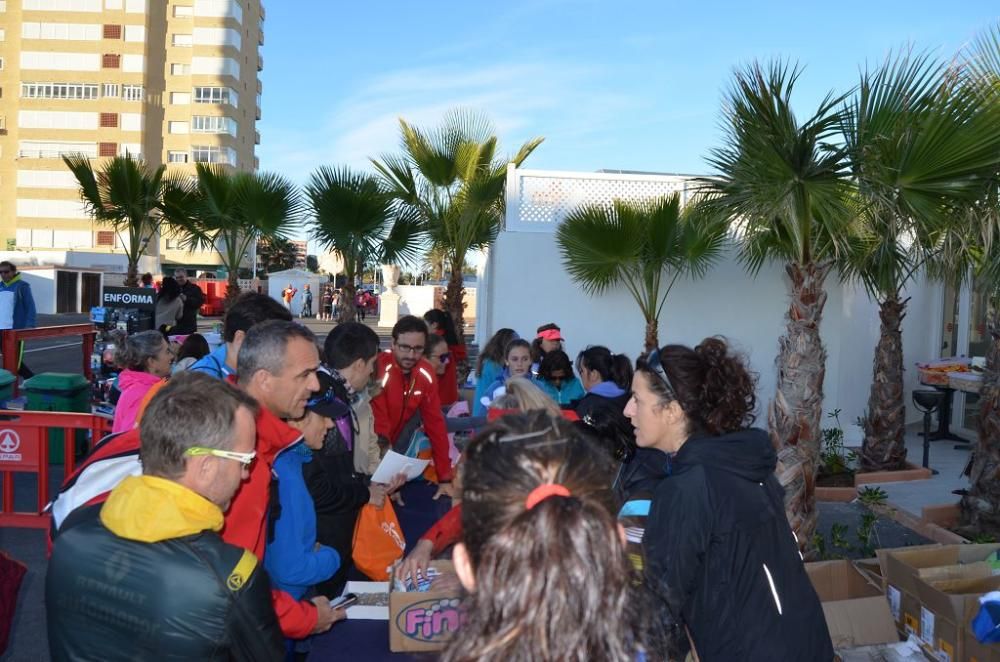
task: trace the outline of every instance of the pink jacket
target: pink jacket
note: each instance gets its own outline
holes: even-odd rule
[[[112,433],[126,432],[134,427],[136,418],[143,398],[152,386],[163,378],[150,373],[128,370],[124,370],[119,374],[118,383],[121,395],[115,409]]]

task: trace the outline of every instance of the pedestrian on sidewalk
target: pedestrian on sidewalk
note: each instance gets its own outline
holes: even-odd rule
[[[181,294],[184,299],[184,306],[183,315],[171,331],[177,335],[188,335],[197,331],[197,315],[205,300],[205,296],[199,286],[188,280],[186,269],[176,269],[174,276],[181,289]]]
[[[35,304],[29,284],[23,280],[15,265],[8,261],[2,261],[0,265],[0,309],[0,329],[18,329],[35,328],[37,325]],[[18,357],[17,362],[19,376],[23,379],[29,379],[35,375],[23,362],[24,342],[20,341],[17,346]]]
[[[309,318],[313,317],[312,309],[313,301],[313,294],[311,291],[309,284],[304,284],[303,301],[302,308],[300,312],[300,318]]]

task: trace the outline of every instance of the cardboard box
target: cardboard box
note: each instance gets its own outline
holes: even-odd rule
[[[887,643],[897,643],[899,639],[892,615],[880,584],[864,576],[850,561],[840,560],[805,564],[806,571],[820,599],[834,648],[846,648]]]
[[[897,628],[903,636],[920,634],[920,600],[917,594],[917,585],[921,581],[920,572],[928,569],[970,564],[982,561],[1000,548],[1000,544],[982,544],[978,545],[932,545],[908,547],[876,551],[886,584],[886,593]],[[925,572],[929,577],[935,572]]]
[[[944,662],[959,662],[966,659],[964,647],[966,639],[972,636],[969,626],[971,615],[978,607],[978,598],[985,593],[1000,589],[1000,576],[992,576],[985,578],[977,577],[930,582],[918,581],[918,598],[921,603],[919,637],[926,649],[938,659]]]
[[[909,640],[895,643],[874,645],[835,651],[835,662],[926,662],[930,659],[915,639],[911,638]]]
[[[423,592],[394,590],[394,577],[390,577],[389,610],[389,636],[390,650],[394,652],[411,652],[434,651],[443,649],[460,625],[460,596],[457,591],[429,591]],[[455,573],[451,561],[432,561],[431,566],[443,573]]]

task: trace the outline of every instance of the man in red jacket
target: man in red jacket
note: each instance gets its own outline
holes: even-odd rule
[[[403,316],[393,328],[391,350],[378,354],[375,375],[383,390],[371,401],[375,431],[383,444],[404,451],[409,442],[408,436],[415,428],[415,423],[420,422],[430,442],[434,466],[440,487],[434,499],[442,495],[453,497],[452,471],[446,425],[441,405],[433,368],[422,356],[427,341],[428,329],[423,320],[414,316]]]
[[[316,372],[320,362],[314,335],[307,328],[289,321],[273,320],[255,325],[247,332],[237,358],[238,384],[261,405],[257,423],[256,459],[248,477],[230,505],[221,534],[225,542],[243,547],[263,559],[266,543],[266,530],[271,487],[271,469],[277,455],[300,440],[301,433],[287,425],[283,420],[303,417],[310,394],[320,388]],[[345,618],[344,610],[331,610],[327,597],[318,596],[309,601],[298,601],[283,591],[274,590],[272,596],[281,629],[287,638],[302,639],[310,634],[327,631],[337,620]]]

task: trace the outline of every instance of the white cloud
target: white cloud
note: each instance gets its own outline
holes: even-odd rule
[[[436,127],[449,110],[459,107],[482,111],[494,122],[503,151],[512,153],[525,140],[540,135],[555,143],[577,142],[587,137],[599,141],[612,132],[621,115],[637,105],[633,100],[612,92],[614,73],[603,68],[548,60],[465,67],[454,65],[400,69],[374,78],[357,90],[346,90],[346,97],[326,114],[315,118],[301,116],[296,126],[283,126],[268,130],[260,151],[262,168],[282,172],[297,182],[304,182],[313,169],[324,164],[369,168],[368,158],[399,151],[399,117],[421,127]]]

